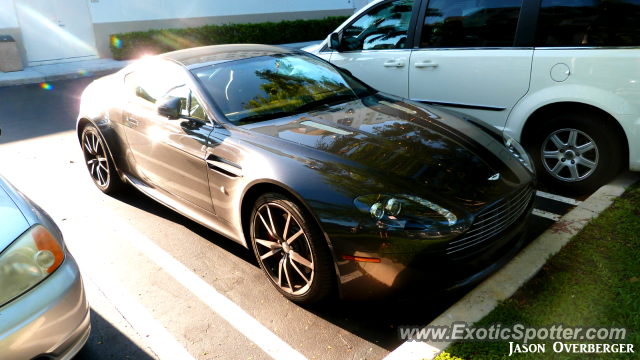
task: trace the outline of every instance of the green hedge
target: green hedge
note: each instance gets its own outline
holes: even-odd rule
[[[348,17],[329,17],[324,19],[314,20],[301,20],[244,24],[207,25],[196,28],[153,30],[114,34],[111,37],[110,46],[115,60],[135,59],[148,54],[153,55],[171,51],[193,47],[220,44],[252,43],[259,44],[280,44],[302,42],[323,39],[345,21]]]

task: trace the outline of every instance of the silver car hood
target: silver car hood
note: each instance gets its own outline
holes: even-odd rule
[[[13,241],[30,227],[29,223],[22,212],[18,207],[12,198],[2,186],[0,180],[0,248],[0,252],[7,248]]]

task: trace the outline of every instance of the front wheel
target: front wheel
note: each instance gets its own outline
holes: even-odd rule
[[[261,267],[270,281],[281,294],[293,302],[306,304],[316,302],[326,297],[333,288],[334,275],[333,270],[333,262],[325,239],[314,218],[304,209],[300,207],[286,196],[278,193],[269,193],[260,197],[256,202],[252,211],[251,238],[254,252]]]
[[[116,171],[114,163],[109,154],[101,136],[98,130],[93,124],[89,124],[83,129],[82,136],[82,147],[86,166],[95,185],[103,192],[108,194],[113,193],[121,189],[123,184]]]
[[[609,182],[620,170],[623,162],[623,156],[620,144],[616,131],[603,119],[588,113],[578,113],[555,116],[537,128],[528,145],[528,150],[533,160],[541,183],[553,190],[566,194],[580,195],[592,192]]]

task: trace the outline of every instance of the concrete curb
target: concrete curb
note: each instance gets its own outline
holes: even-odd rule
[[[456,321],[465,321],[470,325],[482,319],[488,314],[501,302],[509,298],[541,269],[548,259],[559,251],[592,219],[596,217],[613,203],[613,199],[623,194],[626,188],[640,179],[640,173],[625,172],[606,185],[602,187],[574,209],[563,217],[532,242],[506,265],[471,291],[460,300],[431,322],[429,326],[449,326]],[[429,342],[407,341],[387,356],[384,360],[411,360],[432,359],[447,348],[452,343],[444,342]]]
[[[22,71],[7,73],[0,73],[0,87],[34,84],[53,81],[79,78],[89,76],[100,76],[113,73],[130,64],[132,61],[117,61],[110,59],[98,59],[78,62],[39,66],[26,68]]]

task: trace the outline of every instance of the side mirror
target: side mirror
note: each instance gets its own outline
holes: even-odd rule
[[[339,51],[340,47],[340,37],[338,33],[332,33],[329,37],[329,43],[328,41],[329,48],[330,48],[336,51]]]
[[[158,115],[166,117],[170,119],[176,119],[180,118],[182,107],[182,98],[165,98],[156,101],[156,112]]]

